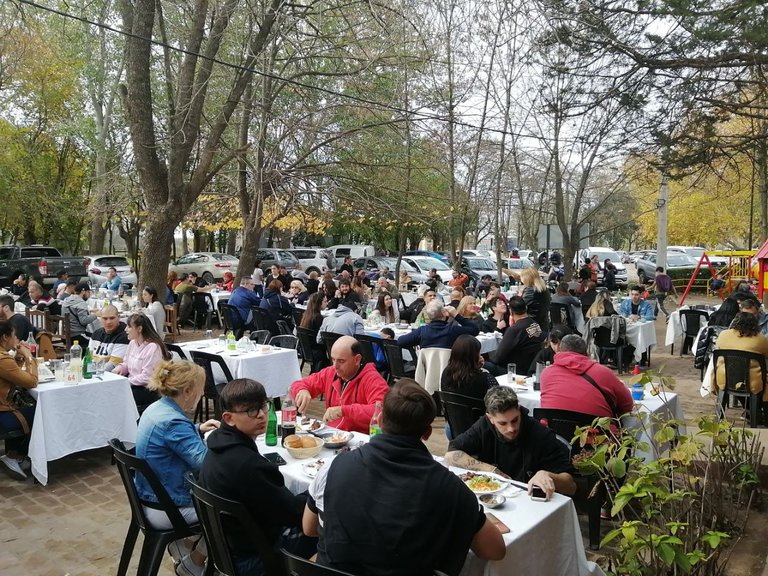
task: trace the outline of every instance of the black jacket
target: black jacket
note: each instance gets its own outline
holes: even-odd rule
[[[199,476],[199,481],[203,487],[222,497],[240,502],[254,518],[269,539],[276,543],[284,526],[300,526],[307,493],[294,495],[285,486],[284,479],[277,466],[271,463],[260,454],[254,440],[234,428],[222,423],[220,428],[209,435],[207,443],[208,448]],[[254,546],[242,532],[234,526],[226,527],[234,554],[239,556],[254,556]]]

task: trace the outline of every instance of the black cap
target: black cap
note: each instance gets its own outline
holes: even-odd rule
[[[79,294],[85,291],[90,291],[91,289],[90,285],[85,282],[81,282],[76,285],[75,290],[75,294]]]

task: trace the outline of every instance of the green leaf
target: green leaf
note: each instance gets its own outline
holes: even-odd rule
[[[656,550],[659,556],[662,560],[667,566],[671,566],[675,558],[675,551],[672,547],[665,543],[660,543]]]
[[[615,457],[611,457],[608,461],[606,466],[611,475],[618,479],[623,478],[626,474],[626,463],[621,458]]]

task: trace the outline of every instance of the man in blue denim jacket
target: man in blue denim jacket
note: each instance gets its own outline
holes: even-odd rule
[[[624,317],[629,319],[636,320],[642,319],[652,321],[654,320],[654,313],[653,306],[642,298],[643,288],[639,286],[634,286],[630,292],[630,298],[622,301],[619,307],[619,314]]]

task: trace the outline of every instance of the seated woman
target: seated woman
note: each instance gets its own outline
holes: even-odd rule
[[[611,299],[610,292],[605,291],[598,292],[595,300],[586,313],[586,318],[589,319],[597,317],[602,317],[616,315],[617,313],[614,307]]]
[[[29,348],[16,337],[13,325],[8,320],[0,320],[0,425],[7,431],[23,430],[26,435],[5,440],[5,454],[0,459],[3,469],[15,479],[24,480],[28,477],[22,469],[21,464],[29,461],[26,457],[35,408],[18,408],[9,404],[8,394],[14,386],[27,389],[36,388],[38,381],[38,365]],[[9,354],[14,350],[14,355]]]
[[[291,280],[288,296],[288,301],[293,305],[297,304],[302,305],[306,302],[310,295],[303,283],[299,280]]]
[[[259,307],[266,310],[273,321],[282,320],[286,321],[291,326],[293,326],[292,313],[293,307],[286,297],[282,295],[283,283],[279,280],[275,279],[270,282],[265,291]]]
[[[224,272],[222,281],[215,285],[222,290],[231,292],[233,289],[234,280],[234,276],[231,272],[227,271],[228,272]]]
[[[491,314],[479,327],[482,332],[499,332],[503,334],[507,329],[510,323],[509,316],[509,310],[507,302],[501,296],[497,296],[489,302],[489,310]]]
[[[535,374],[538,362],[545,365],[554,363],[554,357],[560,348],[560,342],[564,336],[572,334],[571,328],[564,324],[554,324],[551,329],[548,336],[548,345],[536,354],[527,371],[528,376]]]
[[[353,279],[351,283],[351,290],[359,296],[361,304],[365,306],[370,298],[371,296],[371,289],[364,283],[362,278],[360,275],[356,275]]]
[[[399,310],[396,303],[390,294],[386,293],[380,293],[377,302],[375,309],[369,314],[369,320],[374,323],[395,323],[399,322]]]
[[[732,321],[730,328],[721,332],[717,338],[715,350],[736,350],[754,352],[768,358],[768,337],[761,334],[757,317],[753,314],[745,312],[739,312]],[[752,393],[761,394],[764,401],[768,398],[768,389],[764,391],[761,370],[758,364],[753,361],[750,368],[750,377],[749,388]],[[716,367],[716,382],[712,382],[714,392],[725,387],[725,360],[721,358]]]
[[[176,298],[175,289],[180,283],[178,275],[175,271],[172,271],[167,274],[166,286],[167,288],[166,292],[165,305],[174,305],[176,302]]]
[[[205,373],[203,368],[189,361],[162,361],[157,366],[147,386],[153,393],[159,394],[160,399],[145,410],[139,422],[136,444],[136,455],[145,460],[155,473],[186,522],[190,524],[197,522],[197,517],[189,489],[183,477],[189,472],[198,473],[207,450],[201,435],[220,427],[220,423],[213,419],[196,426],[186,415],[194,410],[203,394],[205,382]],[[177,574],[202,574],[206,556],[203,539],[195,548],[195,540],[184,539],[171,543],[169,550],[175,561],[180,563],[176,570]],[[165,512],[145,506],[144,510],[150,524],[157,529],[171,529],[171,523]],[[158,502],[155,493],[143,476],[137,475],[135,481],[138,492],[143,501]]]
[[[707,368],[719,334],[728,328],[739,311],[739,306],[734,299],[726,298],[723,302],[719,309],[711,314],[707,327],[700,332],[695,347],[694,367],[703,371]]]
[[[165,329],[165,309],[158,299],[158,294],[157,290],[147,285],[142,292],[142,300],[144,304],[142,312],[152,319],[153,325],[161,339],[164,339]]]
[[[307,302],[307,307],[303,315],[300,323],[300,327],[316,331],[319,331],[324,318],[321,312],[325,307],[326,303],[325,297],[322,292],[316,292],[310,296]],[[313,357],[306,359],[311,361],[312,372],[316,372],[321,369],[328,366],[328,359],[325,344],[317,343],[313,338],[312,348],[311,353]]]
[[[456,309],[457,315],[461,315],[462,317],[477,321],[478,317],[481,322],[483,319],[479,314],[480,308],[476,303],[475,297],[471,296],[465,296],[460,301],[459,305]]]
[[[129,345],[122,363],[116,366],[113,372],[128,377],[133,395],[135,401],[140,413],[149,405],[159,399],[158,393],[146,387],[155,369],[163,360],[170,360],[171,356],[168,352],[161,338],[152,325],[148,317],[142,314],[134,314],[129,317],[125,331],[129,340]]]

